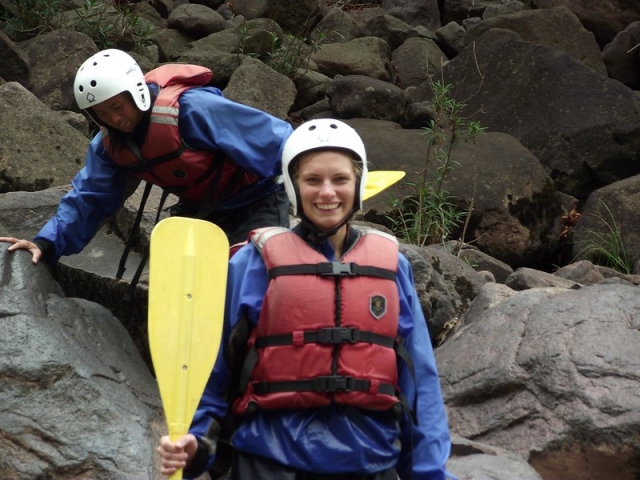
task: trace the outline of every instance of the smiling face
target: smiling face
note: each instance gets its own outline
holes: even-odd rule
[[[321,231],[327,232],[337,225],[351,213],[354,205],[356,182],[356,172],[354,162],[347,154],[336,150],[325,150],[304,154],[297,162],[296,182],[299,190],[301,209],[309,220]]]
[[[126,133],[131,133],[142,118],[143,112],[137,108],[131,99],[128,92],[122,92],[92,107],[94,115],[103,123],[109,127],[119,130]]]

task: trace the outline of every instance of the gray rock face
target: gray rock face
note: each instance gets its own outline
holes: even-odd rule
[[[168,27],[174,29],[188,33],[198,38],[201,38],[213,33],[229,28],[225,19],[216,11],[204,5],[192,4],[184,4],[175,8],[168,17]]]
[[[408,38],[403,44],[393,51],[392,59],[394,67],[397,71],[397,82],[400,87],[405,88],[412,86],[420,86],[427,78],[437,78],[443,64],[446,63],[447,59],[436,43],[432,40],[428,38],[419,38]]]
[[[150,364],[146,334],[147,289],[140,284],[133,293],[128,284],[140,262],[140,254],[136,251],[131,251],[126,262],[126,269],[123,276],[124,281],[117,281],[115,277],[125,244],[124,240],[113,232],[120,231],[123,238],[127,238],[135,217],[135,210],[140,204],[140,192],[135,192],[113,220],[112,225],[105,225],[81,253],[62,258],[55,268],[56,279],[63,285],[67,296],[79,297],[96,302],[110,310],[126,328],[144,359]],[[0,194],[0,232],[7,232],[19,238],[33,238],[50,217],[54,215],[60,200],[68,188],[59,187],[36,192],[10,192],[6,194]],[[141,237],[148,243],[148,237],[153,226],[160,193],[154,188],[145,207],[145,213],[141,225]],[[0,243],[0,252],[4,252],[8,244]],[[124,301],[128,297],[132,297],[130,302]]]
[[[19,82],[25,86],[30,87],[32,83],[31,73],[31,64],[27,54],[22,50],[18,48],[15,44],[7,35],[0,31],[0,56],[4,60],[0,65],[0,77],[6,81],[14,81]]]
[[[356,21],[353,16],[339,8],[334,7],[328,10],[321,20],[319,21],[311,35],[311,39],[316,42],[321,41],[324,43],[336,43],[349,41],[358,37],[358,26]]]
[[[477,137],[477,142],[459,142],[452,154],[452,160],[456,165],[447,175],[444,188],[463,210],[473,204],[470,221],[465,232],[465,241],[473,244],[489,255],[513,266],[545,264],[555,247],[554,220],[561,215],[560,201],[552,181],[536,157],[513,136],[497,132],[488,132]],[[407,172],[406,182],[418,182],[418,172],[425,168],[428,145],[422,129],[401,129],[396,123],[359,119],[347,121],[358,130],[369,149],[371,162],[378,170],[403,170]],[[403,196],[409,193],[406,184],[401,184],[369,200],[366,205],[369,210],[365,217],[372,222],[385,223],[375,218],[389,211],[389,196]],[[451,238],[461,238],[462,232],[457,230]],[[431,171],[435,171],[435,166],[431,165]]]
[[[0,86],[0,165],[0,193],[23,190],[28,191],[42,190],[49,187],[67,184],[82,166],[89,140],[67,123],[61,120],[59,116],[19,83],[10,82]]]
[[[142,479],[155,478],[154,445],[164,427],[155,382],[123,326],[104,307],[79,299],[66,299],[43,263],[34,268],[27,252],[8,253],[4,248],[0,254],[1,287],[0,292],[0,318],[3,327],[0,348],[0,443],[0,477],[5,478],[27,478]]]
[[[513,31],[519,35],[523,40],[554,48],[564,52],[588,66],[598,73],[606,75],[606,68],[601,57],[600,50],[593,34],[584,28],[577,17],[567,7],[559,7],[551,9],[528,10],[487,18],[485,13],[484,21],[469,29],[465,38],[465,43],[469,43],[475,40],[490,28],[503,28]]]
[[[260,61],[248,59],[234,72],[225,91],[225,97],[265,111],[278,118],[285,119],[295,100],[296,90],[294,82],[289,78],[269,68]]]
[[[513,135],[538,158],[554,181],[557,189],[583,200],[593,189],[640,173],[637,152],[640,148],[640,113],[633,91],[627,87],[598,73],[571,57],[554,49],[524,41],[515,33],[502,29],[491,29],[478,38],[471,49],[471,43],[443,68],[443,74],[446,81],[454,85],[454,98],[466,102],[468,111],[491,131],[499,131]]]
[[[410,100],[404,90],[394,85],[362,75],[350,75],[345,77],[335,78],[325,94],[329,97],[329,106],[343,118],[357,117],[362,118],[373,118],[390,121],[398,121],[403,115]]]
[[[456,167],[447,178],[446,190],[473,213],[462,238],[480,250],[454,257],[445,248],[405,246],[437,354],[453,432],[470,438],[454,439],[449,468],[461,480],[637,480],[639,474],[638,307],[639,261],[632,276],[580,261],[551,275],[538,270],[557,249],[560,219],[573,207],[583,209],[574,240],[584,239],[588,229],[610,232],[592,219],[613,217],[632,256],[638,257],[637,225],[640,136],[637,47],[639,3],[635,0],[524,0],[518,3],[501,0],[381,0],[378,6],[353,2],[258,0],[164,0],[135,3],[142,21],[159,27],[148,46],[135,46],[130,30],[117,46],[129,50],[146,72],[162,62],[196,63],[214,70],[213,84],[229,97],[296,122],[318,116],[345,118],[363,137],[372,169],[406,171],[406,179],[364,204],[388,213],[390,202],[417,193],[411,185],[425,167],[427,145],[422,128],[439,119],[429,78],[451,84],[453,97],[466,104],[461,116],[476,119],[489,131],[476,143],[458,144],[452,151]],[[8,255],[0,244],[0,318],[3,327],[0,345],[0,479],[161,479],[154,450],[163,427],[155,384],[147,368],[146,285],[139,286],[132,301],[126,302],[128,283],[113,279],[137,205],[129,202],[82,253],[61,260],[56,277],[70,298],[65,298],[43,264],[33,268],[24,252]],[[88,140],[52,111],[72,108],[70,84],[81,61],[99,48],[83,34],[60,30],[17,45],[0,32],[0,227],[0,234],[31,238],[47,220],[82,163]],[[302,58],[292,81],[269,68],[284,48],[286,62]],[[155,213],[151,198],[143,218],[140,246],[147,244]],[[140,257],[132,251],[125,278],[134,272]],[[346,89],[342,84],[347,76],[367,77]],[[109,6],[107,26],[123,16]],[[3,12],[15,11],[14,1],[0,0]],[[78,14],[71,9],[62,16],[70,26]],[[73,122],[83,133],[87,127],[81,116]]]
[[[70,110],[79,112],[74,96],[73,85],[75,76],[74,71],[85,60],[98,51],[93,41],[88,35],[74,31],[62,30],[57,30],[35,38],[27,42],[23,47],[29,57],[32,68],[33,87],[29,90],[40,100],[53,110]]]
[[[640,51],[638,46],[640,43],[640,21],[635,21],[626,27],[622,32],[618,33],[615,37],[602,51],[602,58],[607,68],[608,74],[611,78],[615,79],[635,90],[640,89]]]
[[[316,62],[319,72],[332,77],[336,74],[347,75],[365,75],[383,81],[390,81],[393,76],[391,65],[391,50],[385,41],[376,37],[361,37],[348,42],[324,45],[319,48],[317,52],[311,55],[311,60]]]
[[[425,0],[418,2],[411,0],[382,0],[381,7],[389,14],[397,17],[410,25],[420,25],[434,30],[440,26],[440,13],[437,0]]]
[[[612,252],[610,267],[616,266],[619,270],[623,271],[630,268],[634,260],[640,259],[640,233],[637,228],[640,213],[638,206],[640,199],[640,176],[635,176],[611,184],[596,190],[590,194],[582,209],[582,215],[579,223],[576,227],[573,238],[572,253],[574,257],[593,259],[597,256],[597,245]]]
[[[457,327],[461,316],[486,281],[484,277],[475,271],[463,261],[451,254],[441,249],[430,247],[422,248],[412,245],[401,245],[400,250],[407,258],[412,266],[416,288],[424,314],[427,320],[433,344],[440,345],[452,330]]]
[[[599,45],[603,47],[612,41],[616,33],[624,29],[626,25],[638,19],[640,15],[640,4],[634,0],[610,0],[606,2],[585,2],[581,0],[525,0],[524,2],[527,6],[541,9],[552,8],[559,6],[566,6],[578,17],[584,26],[595,34]]]
[[[596,285],[577,290],[538,288],[520,292],[489,308],[483,310],[470,326],[462,328],[436,351],[451,428],[458,435],[507,449],[524,456],[544,479],[577,478],[587,480],[615,478],[634,479],[638,472],[634,460],[639,456],[640,400],[637,386],[640,379],[640,300],[637,287],[626,285]]]

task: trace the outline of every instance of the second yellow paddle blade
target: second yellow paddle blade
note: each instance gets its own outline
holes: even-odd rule
[[[365,191],[363,200],[366,200],[381,192],[400,180],[405,176],[405,172],[401,171],[369,171],[367,174],[367,178],[365,187]]]
[[[171,217],[159,222],[152,232],[150,247],[149,310],[148,323],[150,350],[170,435],[173,441],[186,434],[213,367],[221,343],[229,249],[228,241],[223,231],[211,222],[180,217]]]

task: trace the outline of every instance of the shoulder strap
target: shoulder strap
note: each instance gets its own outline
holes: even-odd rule
[[[143,213],[144,208],[152,187],[152,183],[146,182],[145,187],[134,223],[130,231],[123,253],[121,257],[116,275],[116,279],[121,279],[126,269],[126,262],[129,253],[133,245],[134,239],[139,227]]]

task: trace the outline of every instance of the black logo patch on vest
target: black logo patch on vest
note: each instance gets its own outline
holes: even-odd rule
[[[385,297],[381,295],[375,295],[370,298],[370,312],[376,320],[378,320],[387,313],[387,302]]]
[[[187,176],[186,172],[182,170],[177,169],[172,171],[172,175],[177,178],[182,179],[186,178]]]

